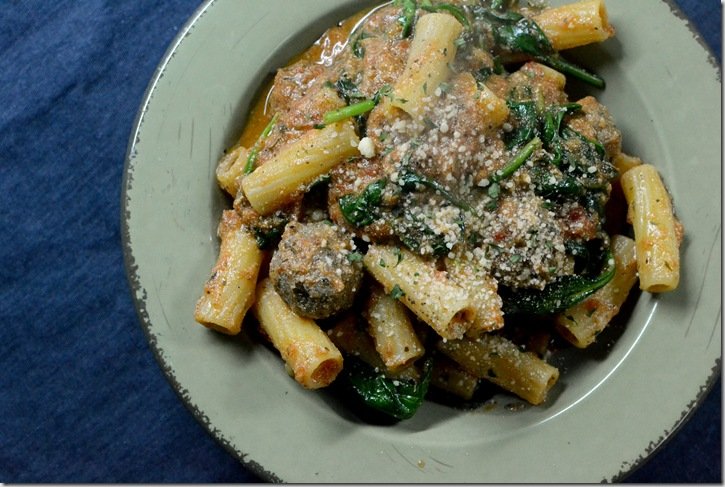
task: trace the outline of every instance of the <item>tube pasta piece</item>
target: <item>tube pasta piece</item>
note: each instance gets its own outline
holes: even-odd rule
[[[237,146],[221,158],[216,169],[216,176],[219,186],[232,196],[235,197],[239,190],[239,183],[244,171],[245,166],[249,155],[249,150],[241,146]]]
[[[451,15],[442,13],[428,13],[418,19],[403,73],[393,88],[393,105],[403,110],[415,118],[422,114],[426,103],[425,99],[433,94],[440,84],[448,79],[450,75],[450,65],[454,60],[457,50],[455,42],[463,30],[463,26]]]
[[[224,210],[218,229],[221,242],[219,256],[212,270],[212,275],[206,283],[202,295],[197,302],[194,315],[197,322],[205,326],[226,334],[233,335],[239,333],[243,318],[255,299],[255,288],[263,254],[258,248],[254,237],[243,227],[241,219],[234,210]]]
[[[629,155],[620,151],[619,153],[612,158],[612,162],[615,167],[620,175],[637,166],[642,164],[642,160],[638,157]]]
[[[391,370],[387,368],[375,347],[372,337],[364,330],[358,327],[356,318],[352,315],[348,315],[336,323],[334,327],[328,331],[328,335],[334,344],[346,354],[355,356],[372,367],[376,370],[383,371],[386,376],[390,378],[420,380],[420,374],[418,370],[413,364],[409,364],[396,370]]]
[[[615,35],[614,29],[609,23],[607,10],[603,0],[582,0],[582,1],[546,9],[532,18],[547,36],[555,51],[559,51],[589,44],[601,42]]]
[[[684,238],[684,227],[679,219],[675,217],[675,225],[674,230],[675,228],[675,234],[678,246],[678,248],[681,244]]]
[[[627,171],[621,177],[621,184],[628,206],[628,218],[633,225],[640,285],[641,290],[655,293],[671,291],[677,288],[679,281],[680,265],[679,246],[671,199],[655,167],[648,164],[642,164]]]
[[[405,249],[383,245],[371,245],[363,259],[363,263],[368,271],[383,287],[386,293],[391,294],[402,302],[422,320],[430,326],[442,337],[448,339],[461,338],[475,318],[476,310],[467,291],[448,278],[445,272],[438,271],[422,258]]]
[[[345,120],[325,127],[319,130],[311,130],[304,133],[301,137],[280,150],[277,154],[242,180],[241,186],[244,193],[253,208],[262,215],[269,214],[291,202],[301,194],[309,184],[347,158],[358,154],[359,139],[350,120]]]
[[[343,359],[341,353],[331,341],[325,332],[320,329],[314,321],[297,315],[291,310],[276,292],[270,280],[266,278],[259,283],[257,290],[257,300],[252,309],[262,329],[279,352],[297,382],[307,389],[316,389],[328,386],[343,368]]]
[[[485,334],[476,339],[465,338],[460,340],[438,341],[438,350],[459,364],[462,368],[478,378],[485,379],[517,395],[535,406],[545,401],[548,392],[558,380],[559,371],[532,353],[520,351],[515,344],[503,337],[492,334]]]
[[[555,320],[556,328],[561,336],[578,348],[585,348],[595,341],[596,336],[609,324],[613,317],[617,315],[622,305],[626,300],[630,291],[637,279],[636,253],[634,240],[621,235],[614,235],[612,239],[612,248],[616,268],[614,277],[611,281],[588,298],[556,316]]]
[[[560,72],[541,63],[531,61],[524,65],[524,70],[529,72],[533,71],[542,78],[541,84],[547,84],[560,91],[564,91],[566,83],[566,76]]]
[[[364,315],[369,325],[368,330],[375,343],[375,347],[388,370],[395,371],[407,366],[423,355],[425,350],[415,332],[408,316],[406,307],[397,300],[384,293],[378,285],[372,289],[364,311]]]
[[[495,130],[501,127],[508,119],[510,110],[505,100],[496,94],[485,83],[478,83],[471,73],[466,72],[456,75],[452,80],[452,84],[456,87],[454,92],[456,97],[460,96],[475,100],[475,105],[482,115],[483,121],[487,124],[489,130]]]
[[[431,374],[431,385],[437,388],[448,392],[469,401],[472,398],[479,383],[479,378],[471,374],[462,368],[455,362],[442,355],[436,357]]]
[[[446,259],[446,269],[450,278],[460,286],[467,290],[476,309],[476,315],[466,333],[468,337],[475,337],[483,333],[502,328],[504,324],[504,320],[502,307],[503,303],[501,298],[498,294],[498,285],[495,279],[473,263],[460,257],[455,259]]]
[[[477,98],[477,104],[484,114],[486,119],[489,123],[491,129],[496,129],[502,126],[508,118],[509,114],[509,108],[505,100],[499,97],[489,88],[484,83],[479,88],[479,94]]]

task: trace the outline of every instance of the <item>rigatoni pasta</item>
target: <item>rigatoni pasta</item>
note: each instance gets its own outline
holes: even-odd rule
[[[504,324],[503,305],[501,298],[498,294],[497,284],[494,278],[484,271],[483,267],[476,264],[464,258],[448,259],[446,267],[449,277],[469,293],[469,297],[476,311],[469,327],[466,331],[466,335],[473,337],[502,328]]]
[[[546,34],[555,50],[559,51],[594,43],[602,42],[614,35],[614,29],[609,23],[607,10],[603,0],[583,0],[573,3],[547,9],[535,16],[534,20]]]
[[[335,345],[349,356],[358,358],[376,370],[381,371],[387,377],[395,379],[406,379],[417,380],[421,377],[418,369],[411,364],[393,369],[388,368],[376,348],[372,337],[363,327],[359,325],[355,317],[348,314],[336,322],[328,332],[329,337]]]
[[[244,195],[254,209],[261,214],[268,214],[287,204],[319,177],[327,173],[331,168],[357,153],[359,139],[350,121],[346,120],[326,127],[316,132],[308,132],[294,142],[288,145],[264,165],[244,178],[241,185]]]
[[[616,235],[612,239],[612,248],[616,269],[612,280],[589,297],[557,315],[555,319],[557,329],[564,338],[578,348],[585,348],[593,343],[598,335],[611,321],[619,312],[637,279],[637,272],[635,242],[626,236]]]
[[[400,301],[383,292],[381,288],[375,286],[370,289],[370,295],[367,301],[363,312],[369,326],[369,334],[373,338],[376,350],[389,371],[396,371],[412,363],[423,355],[425,350],[414,329],[405,307]]]
[[[470,327],[477,313],[470,296],[466,290],[447,278],[446,274],[435,269],[423,259],[407,250],[389,246],[373,245],[368,250],[363,260],[367,271],[382,285],[386,293],[402,302],[422,320],[433,328],[441,336],[448,339],[460,338]]]
[[[544,402],[549,391],[556,382],[559,376],[559,370],[552,366],[532,353],[528,352],[522,352],[515,344],[500,336],[494,335],[484,335],[476,339],[465,338],[460,340],[442,341],[438,342],[438,349],[472,375],[492,382],[536,405]]]
[[[656,168],[649,164],[643,164],[632,168],[621,176],[621,183],[628,206],[628,220],[633,224],[637,256],[637,265],[641,290],[651,292],[664,292],[673,290],[678,286],[680,269],[679,244],[671,199]]]
[[[455,362],[442,356],[436,358],[431,374],[431,384],[435,387],[461,398],[465,400],[471,400],[474,396],[476,390],[479,384],[479,378],[463,369]]]
[[[194,318],[200,323],[223,333],[233,335],[239,333],[244,316],[254,301],[257,278],[262,261],[262,253],[258,248],[255,239],[243,225],[241,219],[237,213],[231,210],[224,210],[218,229],[221,244],[219,254],[211,275],[204,287],[204,292],[196,304]]]
[[[329,338],[317,325],[314,321],[298,316],[290,309],[276,292],[272,284],[267,278],[258,284],[258,296],[252,309],[263,331],[281,355],[295,380],[305,388],[314,389],[328,386],[342,369],[343,357]]]
[[[216,175],[219,186],[232,196],[236,196],[239,190],[239,184],[249,157],[249,151],[245,148],[241,146],[231,149],[219,162],[216,171]]]
[[[416,25],[416,30],[408,54],[405,69],[393,88],[393,105],[403,110],[413,117],[421,116],[426,106],[426,99],[430,99],[441,84],[450,77],[450,65],[455,57],[457,49],[455,42],[464,27],[453,16],[443,13],[430,13],[420,17]]]
[[[627,154],[623,152],[619,152],[613,159],[613,164],[617,170],[620,175],[637,166],[643,164],[642,160],[638,157]]]
[[[674,217],[671,199],[656,169],[622,150],[623,137],[612,114],[593,95],[570,99],[566,81],[573,77],[599,90],[606,86],[603,78],[567,60],[561,50],[606,40],[615,34],[603,0],[584,0],[556,8],[541,7],[539,3],[401,0],[382,5],[335,25],[313,48],[278,70],[270,87],[257,101],[241,139],[219,159],[216,182],[233,200],[232,210],[224,210],[219,228],[220,254],[194,314],[199,323],[225,333],[238,333],[248,308],[257,320],[247,320],[274,348],[295,380],[308,390],[330,386],[347,401],[399,420],[411,418],[433,387],[469,403],[489,402],[491,392],[514,395],[533,406],[556,400],[560,370],[548,362],[563,347],[586,348],[602,335],[628,299],[637,279],[645,292],[673,291],[679,280],[679,247],[685,227]]]

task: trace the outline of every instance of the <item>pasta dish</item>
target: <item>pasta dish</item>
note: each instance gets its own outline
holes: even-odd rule
[[[218,184],[230,197],[231,207],[223,211],[218,229],[220,253],[195,309],[195,320],[224,334],[239,334],[244,322],[277,350],[289,374],[305,389],[333,387],[356,404],[397,420],[410,418],[433,390],[470,402],[485,383],[539,406],[561,375],[549,359],[557,346],[589,347],[620,310],[634,286],[651,293],[669,292],[678,286],[682,227],[674,213],[671,199],[656,167],[622,151],[622,135],[612,114],[592,95],[570,100],[566,85],[587,86],[592,94],[605,88],[604,78],[567,60],[560,51],[610,39],[614,34],[603,0],[584,0],[559,7],[503,0],[395,0],[358,14],[330,28],[316,44],[280,69],[252,110],[239,141],[221,156],[216,171]]]

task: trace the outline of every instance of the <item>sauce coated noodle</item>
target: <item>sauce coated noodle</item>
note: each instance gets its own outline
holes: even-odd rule
[[[233,199],[232,209],[225,210],[219,232],[223,248],[194,315],[200,323],[226,333],[237,333],[248,309],[256,315],[261,333],[279,352],[296,381],[310,389],[332,385],[362,403],[397,419],[410,418],[433,390],[468,401],[487,397],[480,384],[491,384],[536,405],[545,402],[561,372],[548,362],[558,347],[590,345],[615,316],[649,263],[637,261],[634,250],[647,242],[656,256],[660,241],[638,231],[643,220],[665,221],[668,267],[679,274],[678,249],[683,230],[668,205],[647,205],[649,195],[667,194],[656,172],[622,192],[620,180],[635,180],[625,173],[647,164],[622,152],[621,134],[608,110],[592,96],[570,101],[565,88],[572,77],[603,90],[601,77],[566,60],[552,45],[575,46],[604,41],[615,34],[602,1],[587,0],[556,8],[520,8],[492,0],[430,1],[400,0],[360,13],[329,29],[314,45],[276,73],[254,105],[239,142],[222,156],[217,171],[220,185]],[[252,241],[260,252],[234,252]],[[627,215],[638,223],[632,230]]]

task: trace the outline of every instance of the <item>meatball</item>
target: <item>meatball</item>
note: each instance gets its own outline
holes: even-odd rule
[[[612,158],[621,152],[621,132],[616,126],[613,117],[605,106],[600,103],[593,96],[588,96],[581,99],[576,102],[582,106],[582,111],[572,116],[569,125],[571,128],[580,132],[588,138],[599,141],[604,146],[607,157]]]
[[[512,197],[503,198],[495,212],[489,216],[488,226],[484,242],[487,246],[493,276],[502,284],[516,289],[523,288],[543,289],[547,284],[562,275],[572,274],[574,262],[572,258],[566,254],[565,240],[555,213],[545,208],[543,199],[531,194],[523,193]]]
[[[363,275],[362,265],[359,259],[350,259],[356,248],[350,236],[337,226],[322,222],[312,223],[290,222],[286,227],[280,243],[271,260],[269,273],[276,290],[285,302],[299,315],[314,319],[326,318],[346,309],[352,305],[356,291],[360,288]]]

